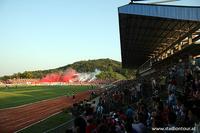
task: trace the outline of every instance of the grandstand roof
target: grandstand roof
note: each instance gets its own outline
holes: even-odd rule
[[[130,68],[137,68],[150,58],[150,56],[158,51],[166,48],[171,46],[172,44],[177,43],[187,37],[189,33],[191,34],[200,28],[200,7],[176,6],[164,5],[142,4],[129,4],[118,8],[119,16],[120,35],[121,43],[121,47],[122,61],[123,67]]]

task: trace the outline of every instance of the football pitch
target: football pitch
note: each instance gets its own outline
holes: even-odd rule
[[[87,86],[26,86],[22,87],[14,87],[4,88],[0,88],[0,109],[19,106],[26,104],[37,102],[43,100],[51,99],[54,98],[62,96],[71,96],[80,92],[93,89],[95,87]]]

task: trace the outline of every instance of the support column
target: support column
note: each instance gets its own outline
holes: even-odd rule
[[[172,55],[174,54],[174,50],[172,49],[170,52],[171,56]]]
[[[182,42],[180,42],[178,46],[178,50],[179,52],[182,48]]]
[[[188,44],[191,45],[193,41],[192,40],[192,35],[189,35],[188,38]]]

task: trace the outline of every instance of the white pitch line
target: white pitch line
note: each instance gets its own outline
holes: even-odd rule
[[[15,133],[17,133],[27,128],[39,123],[49,118],[62,112],[63,111],[59,111],[59,112],[53,114],[41,120],[31,124],[21,129],[14,132]]]
[[[57,126],[58,127],[55,127],[44,132],[42,133],[47,133],[57,129],[60,127],[61,127],[66,124],[71,122],[76,119],[73,119],[69,121]],[[90,101],[90,102],[95,101],[96,101],[96,104],[98,104],[99,96],[91,100]]]
[[[68,96],[58,96],[58,97],[47,99],[39,101],[26,104],[14,107],[12,107],[4,108],[0,109],[0,111],[10,109],[14,109],[26,106],[36,104],[38,103],[47,101],[57,99],[63,97],[70,97]],[[24,101],[25,101],[25,100],[24,99]]]
[[[76,119],[72,119],[60,125],[48,130],[42,133],[47,133],[57,129],[60,127],[62,127],[62,126],[67,124],[75,120]]]
[[[71,96],[64,95],[62,96],[60,96],[53,98],[42,100],[39,101],[26,104],[14,107],[12,107],[4,108],[0,109],[0,111],[10,109],[14,109],[26,106],[38,103],[46,101],[51,100],[57,99],[63,97],[69,97]],[[80,93],[79,91],[78,93]],[[89,90],[88,89],[88,91],[89,91]],[[84,91],[83,90],[83,92],[84,92]],[[77,93],[76,92],[76,94],[77,94]],[[24,99],[24,101],[25,101],[25,100]]]

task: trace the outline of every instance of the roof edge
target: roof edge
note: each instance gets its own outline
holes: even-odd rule
[[[174,7],[178,7],[191,8],[200,8],[200,4],[199,6],[191,6],[177,5],[172,5],[158,4],[144,3],[135,3],[131,4],[127,4],[119,7],[117,8],[121,8],[129,5],[146,5],[159,6],[163,6]]]

